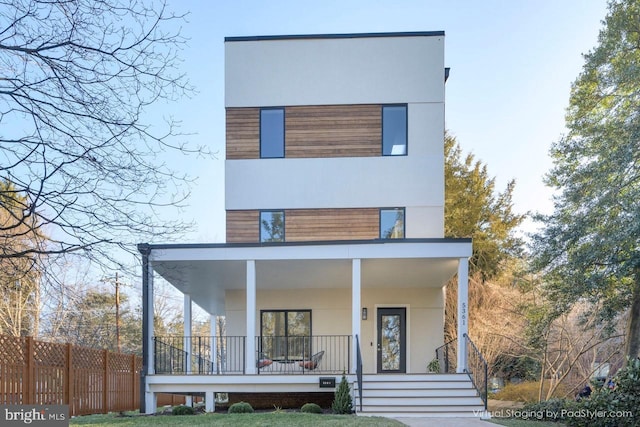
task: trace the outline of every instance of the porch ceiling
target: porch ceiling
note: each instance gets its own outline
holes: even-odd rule
[[[243,252],[242,259],[235,259],[226,251],[222,253],[211,252],[211,256],[182,256],[177,253],[173,255],[165,251],[152,262],[154,270],[181,292],[191,295],[192,301],[210,313],[221,314],[225,290],[243,290],[246,286],[246,259],[256,259],[256,286],[258,291],[276,289],[350,288],[352,277],[352,258],[361,258],[361,285],[363,289],[388,287],[395,288],[441,287],[456,273],[459,258],[470,255],[471,242],[467,243],[452,254],[445,252],[448,257],[430,256],[426,253],[396,250],[402,245],[393,245],[380,253],[379,247],[366,258],[367,252],[360,254],[335,252],[335,259],[327,255],[321,255],[311,247],[298,247],[295,257],[285,257],[272,256],[273,247],[254,248],[260,256],[252,257]]]

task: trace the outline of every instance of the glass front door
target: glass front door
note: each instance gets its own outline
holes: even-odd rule
[[[406,325],[405,327],[406,312],[406,308],[378,308],[377,313],[378,346],[377,349],[377,373],[406,373]]]

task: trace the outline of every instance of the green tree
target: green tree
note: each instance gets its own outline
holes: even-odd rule
[[[611,1],[596,47],[584,56],[585,62],[582,71],[572,86],[566,120],[568,133],[552,146],[551,153],[554,164],[545,181],[555,191],[554,211],[551,215],[538,217],[545,226],[533,239],[534,268],[543,273],[555,315],[568,311],[578,301],[588,301],[598,308],[599,320],[611,323],[620,315],[630,310],[626,339],[626,355],[638,357],[640,348],[640,202],[640,0]]]
[[[458,238],[471,237],[473,241],[473,255],[470,261],[470,275],[479,274],[483,281],[498,276],[502,270],[504,262],[520,255],[523,242],[517,236],[515,232],[524,219],[524,215],[514,213],[512,199],[515,181],[510,181],[503,192],[496,191],[494,178],[489,176],[487,166],[470,154],[463,157],[462,149],[454,137],[448,134],[445,137],[445,237]]]

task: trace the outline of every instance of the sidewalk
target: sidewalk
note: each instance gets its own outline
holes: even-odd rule
[[[444,418],[422,417],[404,417],[402,418],[393,418],[408,426],[413,427],[431,427],[435,426],[440,427],[485,427],[490,427],[497,425],[478,418],[468,417],[470,418]]]

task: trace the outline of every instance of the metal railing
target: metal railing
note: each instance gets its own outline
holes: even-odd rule
[[[363,394],[362,386],[363,382],[362,377],[362,372],[363,368],[362,363],[362,359],[358,335],[356,333],[355,337],[356,343],[356,357],[357,361],[356,368],[356,373],[358,388],[359,402],[360,412],[362,412],[362,392]]]
[[[351,336],[345,335],[316,335],[314,336],[268,336],[256,337],[257,365],[257,373],[301,374],[334,373],[349,372],[351,360]]]
[[[241,374],[245,372],[245,356],[246,342],[245,337],[241,336],[166,336],[162,337],[154,337],[155,374]]]
[[[439,347],[435,351],[436,355],[436,359],[439,365],[440,373],[455,373],[457,365],[457,338],[450,341]]]
[[[351,367],[351,335],[327,335],[325,336],[280,336],[256,337],[256,373],[293,374],[316,374],[349,372]],[[246,374],[246,338],[242,336],[156,336],[154,340],[154,366],[156,374]]]
[[[487,408],[488,384],[488,365],[481,353],[473,342],[465,332],[464,337],[466,341],[467,355],[467,367],[466,371],[469,375],[474,385],[485,405],[485,411]]]

